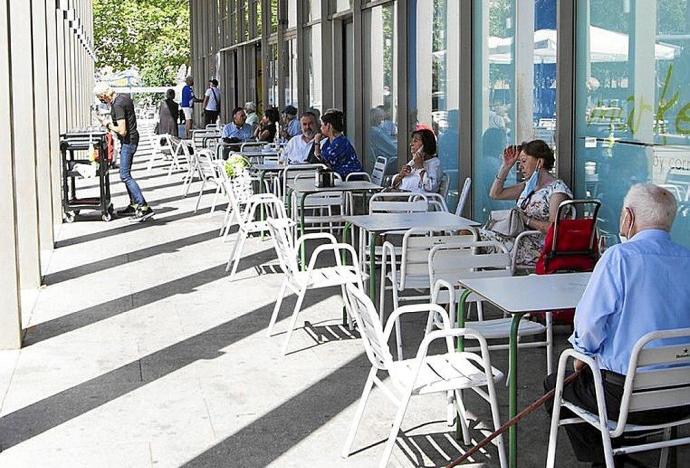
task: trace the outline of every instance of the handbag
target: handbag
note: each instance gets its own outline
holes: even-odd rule
[[[518,207],[504,210],[492,210],[489,218],[486,224],[485,228],[507,237],[515,237],[525,230],[525,226]]]

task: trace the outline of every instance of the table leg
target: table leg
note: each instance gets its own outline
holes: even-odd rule
[[[351,227],[351,222],[345,222],[343,233],[343,243],[347,244],[349,239],[348,238],[348,231]],[[343,306],[342,315],[343,313],[343,326],[347,326],[347,313],[346,308],[347,307]],[[343,265],[347,265],[347,259],[346,255],[344,251],[342,251],[341,256],[341,261]],[[354,258],[353,263],[354,265]],[[354,235],[353,238],[354,240]]]
[[[370,250],[369,254],[370,258],[369,277],[369,296],[372,302],[372,303],[376,303],[376,287],[375,264],[376,266],[375,252],[376,242],[378,238],[378,234],[375,232],[370,232]]]
[[[518,331],[520,321],[524,314],[522,313],[513,313],[509,342],[509,420],[517,415],[517,377],[518,367],[517,363],[518,341]],[[509,428],[509,464],[510,468],[517,468],[517,423]]]
[[[470,290],[465,289],[458,300],[456,307],[456,316],[457,328],[464,328],[465,324],[465,305],[467,297],[471,294]],[[456,440],[462,440],[462,426],[458,415],[456,423]],[[464,337],[458,337],[456,344],[456,352],[464,352]],[[462,396],[462,392],[460,392],[461,398]]]
[[[261,172],[260,170],[258,192],[259,194],[263,193],[263,189],[265,174],[266,170],[262,170]],[[260,221],[262,222],[266,219],[265,216],[265,208],[264,204],[261,204],[260,211]],[[261,234],[261,240],[264,240],[264,232],[262,229]]]
[[[302,237],[305,233],[304,220],[304,207],[307,194],[303,193],[300,200],[300,230]],[[300,246],[301,266],[302,271],[306,270],[306,261],[305,242],[302,242]]]

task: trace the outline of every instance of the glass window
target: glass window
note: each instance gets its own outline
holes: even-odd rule
[[[278,48],[276,43],[271,43],[269,46],[269,68],[268,91],[268,107],[277,107],[279,103],[278,86]]]
[[[414,128],[418,124],[423,124],[432,128],[437,136],[437,148],[443,171],[449,176],[450,187],[448,201],[449,206],[452,210],[457,205],[458,193],[459,97],[459,78],[460,74],[459,59],[460,36],[459,31],[460,16],[459,2],[451,0],[417,0],[416,11],[410,12],[408,37],[410,37],[408,82],[410,114],[410,128]],[[400,141],[406,141],[403,135]]]
[[[472,164],[473,218],[481,222],[486,219],[491,210],[509,207],[512,202],[497,202],[490,199],[488,193],[501,164],[502,151],[508,143],[514,141],[515,120],[514,115],[515,91],[514,28],[514,12],[515,0],[475,0],[473,11],[474,15],[473,60],[476,65],[473,78],[474,107],[473,112],[473,145],[475,149]],[[512,173],[506,182],[507,185],[517,181]]]
[[[308,89],[309,95],[308,97],[309,107],[323,111],[322,106],[322,70],[321,47],[321,24],[316,24],[309,28],[305,29],[305,48],[306,46],[305,56],[308,57]]]
[[[297,42],[296,38],[291,38],[288,43],[288,52],[289,56],[288,67],[289,65],[288,76],[286,82],[287,88],[285,91],[285,101],[286,105],[292,105],[299,109],[298,100],[298,89],[297,55]]]
[[[677,198],[679,207],[672,235],[676,241],[690,246],[690,95],[687,78],[690,73],[688,55],[690,48],[690,3],[686,0],[652,0],[645,2],[624,1],[622,5],[602,0],[578,2],[578,29],[577,33],[576,114],[575,192],[577,197],[594,197],[601,200],[600,227],[610,243],[616,242],[623,199],[631,185],[643,181],[666,186]]]
[[[260,37],[262,33],[263,22],[262,11],[262,4],[261,0],[255,0],[256,27],[254,37]]]
[[[345,11],[352,8],[352,0],[337,0],[336,5],[336,11],[338,12]]]
[[[321,15],[321,4],[320,0],[304,0],[305,4],[306,13],[304,17],[305,21],[309,22],[314,21],[320,19]]]
[[[288,0],[288,23],[287,27],[292,28],[296,27],[297,23],[297,6],[298,0]]]
[[[270,4],[271,34],[277,32],[278,28],[279,17],[278,0],[271,0]]]
[[[371,171],[378,155],[394,161],[397,157],[397,144],[398,138],[396,125],[397,119],[397,66],[395,45],[397,38],[396,7],[392,5],[379,6],[366,10],[363,18],[365,41],[367,45],[364,49],[364,83],[363,88],[365,109],[368,113],[369,123],[365,136],[364,165]],[[395,162],[391,162],[389,168],[395,172]]]

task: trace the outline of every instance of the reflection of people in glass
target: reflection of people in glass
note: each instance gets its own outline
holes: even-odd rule
[[[369,154],[369,161],[375,161],[378,156],[382,156],[389,160],[396,157],[397,151],[396,142],[392,139],[390,135],[381,125],[385,117],[384,111],[379,107],[375,107],[370,110],[370,125],[368,134]]]
[[[436,154],[437,150],[436,139],[434,134],[431,130],[425,129],[414,131],[411,136],[410,148],[412,159],[402,167],[400,171],[393,179],[393,187],[405,191],[420,193],[438,193],[443,172],[441,168],[441,163]]]
[[[554,178],[549,172],[553,167],[555,162],[554,154],[550,147],[542,140],[534,140],[519,146],[510,146],[504,150],[502,163],[489,192],[492,199],[503,200],[516,200],[526,228],[530,230],[538,230],[545,234],[550,226],[555,220],[560,203],[572,197],[572,192],[562,180]],[[535,265],[543,246],[543,237],[530,236],[522,242],[516,255],[517,263],[521,265]],[[495,240],[500,242],[511,252],[514,246],[514,238],[505,236],[487,229],[481,229],[480,234],[483,240]],[[504,183],[510,171],[519,159],[521,169],[526,181],[504,188]]]
[[[493,209],[505,208],[505,202],[501,202],[494,200],[489,196],[489,192],[497,173],[501,166],[502,155],[503,151],[507,144],[507,138],[505,130],[501,128],[487,128],[482,136],[481,153],[481,160],[477,163],[478,169],[475,173],[476,181],[477,211],[486,214],[482,217],[478,217],[478,219],[486,219],[489,212]]]
[[[630,144],[626,143],[614,143],[610,158],[604,158],[599,176],[599,189],[598,198],[602,201],[601,214],[601,226],[604,231],[616,233],[618,229],[618,215],[621,209],[624,197],[633,184],[648,182],[649,177],[648,170],[648,160],[645,146],[638,144]]]
[[[397,135],[397,126],[392,120],[391,114],[388,107],[383,105],[376,106],[383,114],[382,118],[379,124],[378,124],[389,136],[394,137]]]

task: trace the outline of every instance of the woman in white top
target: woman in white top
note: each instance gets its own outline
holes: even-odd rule
[[[412,160],[402,167],[400,171],[395,177],[393,181],[393,187],[405,191],[420,193],[438,193],[441,180],[443,174],[440,161],[436,154],[437,149],[436,138],[432,130],[426,129],[420,129],[412,132],[410,146]]]

